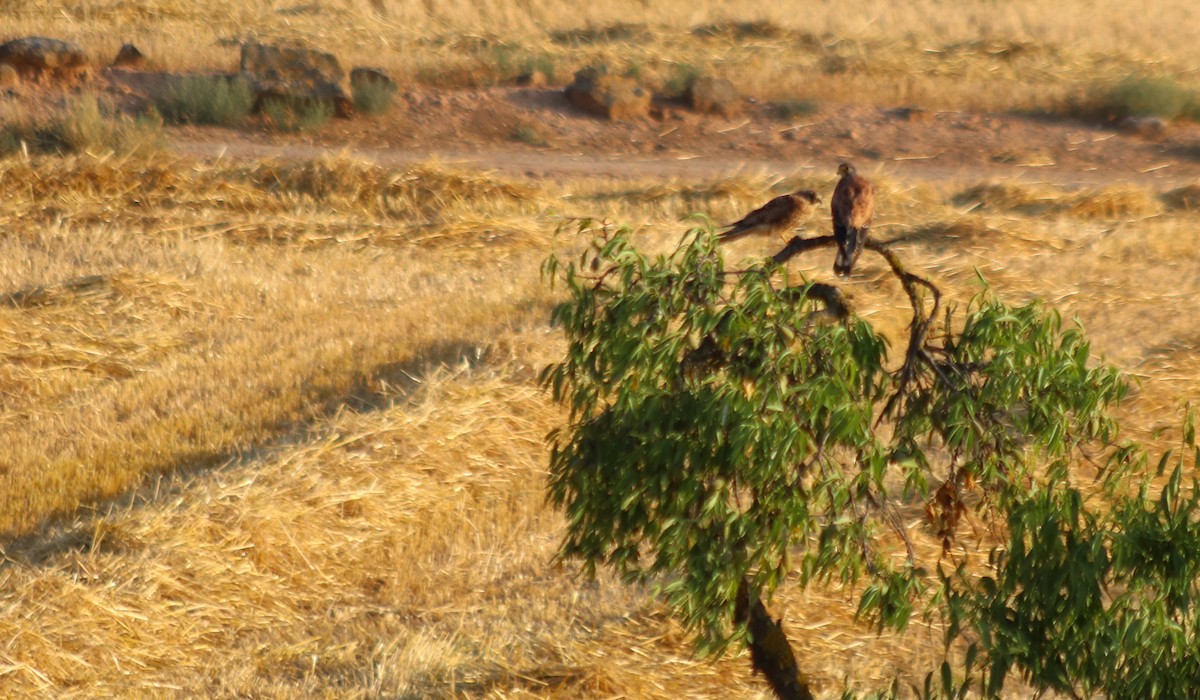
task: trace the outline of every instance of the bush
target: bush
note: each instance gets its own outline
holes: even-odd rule
[[[377,115],[386,112],[392,105],[395,95],[395,88],[382,82],[364,80],[352,84],[352,95],[355,108],[357,112],[370,115]]]
[[[1200,102],[1195,91],[1172,79],[1166,78],[1129,77],[1107,91],[1102,98],[1102,108],[1110,118],[1157,116],[1167,120],[1183,117],[1197,118],[1200,114]]]
[[[166,121],[176,124],[187,124],[231,126],[241,122],[254,108],[255,96],[251,87],[245,80],[236,77],[212,76],[186,76],[172,81],[155,96],[155,105]]]
[[[511,134],[512,140],[530,145],[539,147],[547,145],[547,141],[538,131],[535,127],[528,125],[522,125],[515,128]]]
[[[334,108],[329,102],[315,99],[279,97],[265,100],[262,105],[262,112],[266,123],[270,129],[287,133],[292,133],[316,129],[328,122],[334,113]]]

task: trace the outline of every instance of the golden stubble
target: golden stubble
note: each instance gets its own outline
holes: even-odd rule
[[[695,210],[727,222],[772,194],[806,186],[828,191],[833,180],[734,178],[705,182],[608,181],[522,182],[428,164],[396,170],[342,158],[293,163],[148,162],[83,158],[0,161],[4,235],[0,237],[0,440],[5,444],[0,509],[6,540],[0,581],[0,694],[9,697],[767,697],[742,656],[711,664],[692,656],[687,637],[646,591],[603,577],[591,583],[553,560],[562,521],[544,502],[545,434],[563,420],[533,379],[563,348],[547,317],[557,295],[539,280],[538,265],[550,250],[576,256],[585,244],[563,216],[591,216],[631,222],[647,249],[669,251],[689,224],[679,219]],[[1143,380],[1121,411],[1129,433],[1141,437],[1177,425],[1181,400],[1199,395],[1197,253],[1187,236],[1196,219],[1175,194],[1122,188],[1084,191],[1027,183],[910,183],[871,172],[881,192],[873,237],[898,240],[901,254],[963,304],[977,289],[976,268],[1011,302],[1040,297],[1084,323],[1098,351]],[[917,623],[906,635],[876,635],[853,621],[853,591],[800,591],[789,584],[774,603],[823,692],[881,685],[941,658],[941,630]],[[899,340],[908,305],[879,260],[866,258],[846,288],[859,312]],[[754,241],[729,248],[730,264],[760,259],[783,243]],[[792,278],[828,278],[830,259],[792,262]],[[919,548],[936,553],[939,543],[917,524]],[[810,234],[826,232],[819,217],[805,226]]]

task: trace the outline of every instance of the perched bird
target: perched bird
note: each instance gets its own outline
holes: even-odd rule
[[[728,225],[729,229],[718,237],[719,242],[724,243],[753,234],[779,234],[787,231],[812,214],[817,204],[822,202],[820,195],[811,190],[800,190],[793,193],[776,197],[761,207],[754,210],[735,223]]]
[[[834,273],[842,277],[848,277],[866,242],[874,208],[874,187],[868,180],[857,174],[855,167],[848,163],[841,163],[838,169],[839,181],[836,186],[831,202],[831,210],[834,234],[838,249],[834,265]]]

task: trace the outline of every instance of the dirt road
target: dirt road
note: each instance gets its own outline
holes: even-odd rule
[[[307,159],[329,152],[343,152],[393,167],[431,159],[535,178],[573,178],[578,177],[707,179],[740,174],[832,176],[838,162],[851,159],[863,170],[903,180],[967,181],[1010,179],[1073,186],[1095,186],[1125,183],[1163,190],[1200,180],[1200,125],[1179,124],[1149,136],[1126,132],[1112,126],[1012,114],[928,113],[864,106],[835,106],[798,119],[780,120],[767,105],[752,105],[743,117],[731,120],[695,115],[683,110],[666,112],[659,118],[613,124],[587,116],[566,107],[555,91],[511,88],[407,93],[382,117],[331,122],[316,133],[300,137],[274,134],[262,129],[185,128],[172,130],[176,150],[199,158]],[[531,133],[541,140],[532,144],[514,135]]]

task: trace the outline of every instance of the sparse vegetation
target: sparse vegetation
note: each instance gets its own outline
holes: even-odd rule
[[[261,111],[265,123],[269,129],[285,133],[294,133],[314,130],[326,124],[334,115],[334,106],[327,101],[313,99],[280,97],[262,100]]]
[[[515,141],[538,147],[547,146],[547,141],[536,128],[530,125],[520,125],[513,130],[511,138]]]
[[[238,124],[248,116],[253,108],[255,99],[250,86],[244,80],[222,76],[193,75],[180,77],[170,81],[155,97],[157,109],[167,121],[176,124],[186,124],[232,126]]]
[[[808,100],[793,99],[791,100],[784,100],[774,104],[775,112],[780,119],[793,119],[814,114],[819,110],[819,106],[816,101]]]
[[[0,126],[0,156],[24,151],[40,154],[68,154],[82,152],[102,153],[109,152],[122,156],[136,153],[153,154],[163,147],[161,123],[156,114],[137,117],[120,114],[94,95],[85,95],[70,102],[60,114],[50,117],[36,118],[26,113],[7,120]]]
[[[395,89],[385,83],[370,81],[362,81],[352,85],[352,97],[356,112],[369,115],[377,115],[382,114],[390,108],[395,99]]]
[[[1133,76],[1125,79],[1116,85],[1102,92],[1098,102],[1093,108],[1109,118],[1156,116],[1168,120],[1184,117],[1200,120],[1200,93],[1171,78]]]

